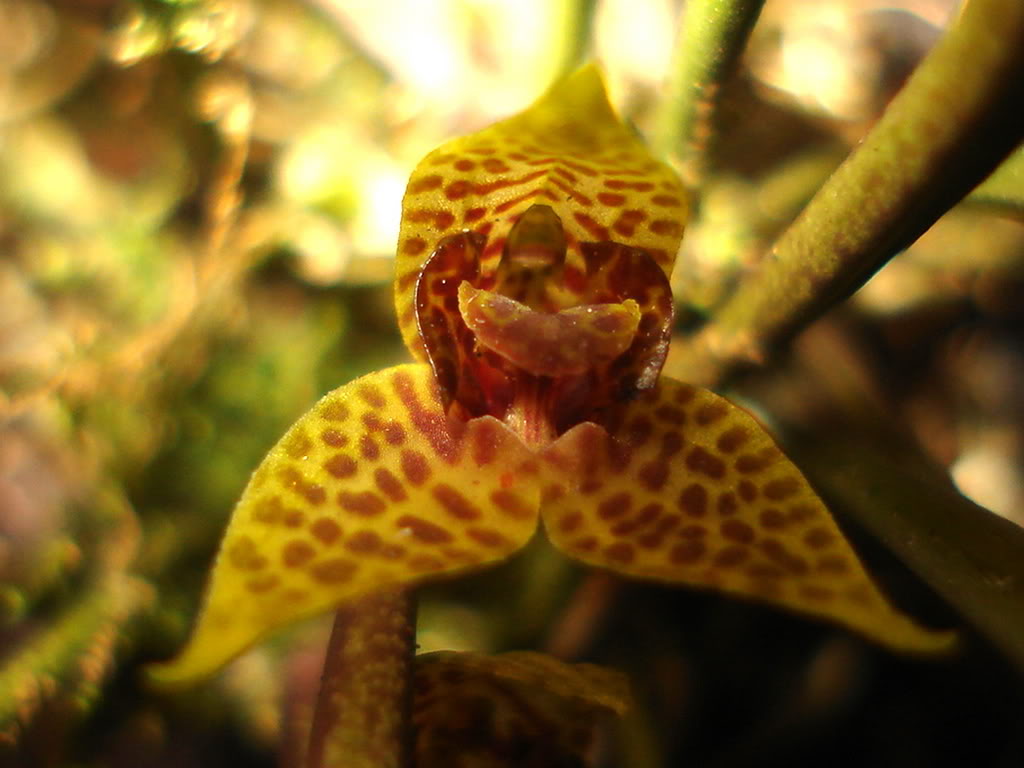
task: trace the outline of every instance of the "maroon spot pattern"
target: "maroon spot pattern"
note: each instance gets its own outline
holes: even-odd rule
[[[885,605],[820,501],[796,469],[751,416],[711,393],[664,379],[658,388],[633,402],[604,412],[599,425],[582,425],[567,433],[542,455],[552,476],[542,510],[552,542],[576,558],[630,575],[724,589],[814,612],[845,615],[856,592],[861,605]],[[572,484],[563,490],[566,477],[572,477]]]
[[[431,373],[425,367],[407,366],[360,379],[323,400],[287,434],[258,473],[261,483],[253,485],[241,506],[248,509],[249,525],[287,532],[287,536],[243,533],[226,539],[223,563],[245,576],[243,587],[251,593],[302,603],[319,585],[341,590],[361,577],[405,581],[439,571],[473,566],[507,556],[529,537],[536,522],[536,502],[522,490],[519,477],[534,476],[540,469],[524,449],[513,446],[511,433],[492,418],[454,425],[442,413]],[[521,471],[507,464],[521,450]],[[461,489],[461,482],[473,477],[475,492]]]

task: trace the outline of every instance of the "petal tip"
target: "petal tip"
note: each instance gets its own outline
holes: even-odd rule
[[[212,677],[229,663],[262,639],[268,632],[267,627],[255,626],[245,621],[232,622],[225,619],[223,612],[216,609],[211,611],[208,603],[201,612],[190,637],[178,653],[168,660],[150,663],[144,667],[143,672],[147,684],[156,690],[173,691],[182,689]]]
[[[181,657],[177,657],[168,661],[151,663],[145,666],[141,672],[148,687],[156,691],[169,693],[184,689],[210,676],[213,670],[205,671],[190,669],[188,665],[182,663]]]
[[[913,634],[904,640],[897,640],[889,645],[895,650],[910,655],[925,658],[939,658],[951,656],[963,650],[964,641],[962,633],[954,629],[944,630],[936,630],[924,627],[912,623]]]

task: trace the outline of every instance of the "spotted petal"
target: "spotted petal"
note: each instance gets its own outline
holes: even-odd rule
[[[523,546],[537,528],[538,495],[530,471],[537,464],[516,436],[494,418],[483,417],[460,423],[450,422],[441,409],[437,387],[427,365],[405,365],[365,376],[328,394],[292,427],[257,469],[233,514],[216,560],[204,605],[190,643],[177,659],[153,671],[156,679],[167,682],[187,681],[210,673],[272,629],[382,588],[419,583],[432,577],[469,571],[505,558]]]
[[[673,171],[653,158],[635,134],[620,122],[609,105],[600,73],[589,65],[561,81],[526,111],[471,135],[450,141],[425,157],[411,175],[404,200],[397,259],[396,306],[404,341],[418,359],[426,361],[416,322],[414,291],[423,266],[443,238],[469,229],[487,238],[481,253],[480,272],[484,280],[495,271],[510,228],[527,208],[538,202],[550,206],[566,228],[568,286],[582,283],[572,279],[571,270],[585,271],[580,243],[610,241],[646,250],[668,275],[675,259],[687,214],[684,190]]]
[[[550,478],[546,480],[541,513],[552,543],[578,560],[634,577],[714,589],[771,603],[797,612],[836,621],[890,647],[921,653],[950,648],[954,634],[923,629],[892,607],[868,577],[856,555],[807,481],[750,415],[715,394],[663,377],[657,387],[636,401],[605,414],[601,426],[587,422],[572,429],[546,450],[543,465]]]

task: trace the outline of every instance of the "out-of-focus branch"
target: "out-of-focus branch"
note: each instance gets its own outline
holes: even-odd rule
[[[991,207],[1008,215],[1020,219],[1024,218],[1024,145],[1021,145],[995,172],[972,192],[968,199],[969,202]]]
[[[654,145],[658,152],[665,155],[678,154],[684,183],[691,188],[698,187],[706,169],[714,106],[723,82],[729,75],[744,47],[765,0],[690,0],[683,9],[670,79],[656,119]]]
[[[551,4],[553,17],[549,23],[558,24],[564,35],[556,52],[561,65],[557,68],[558,77],[568,74],[585,63],[589,54],[589,47],[592,36],[592,29],[597,0],[568,0],[568,2]]]
[[[762,362],[774,348],[862,284],[893,255],[910,244],[940,216],[987,176],[1024,137],[1024,112],[1021,108],[1020,82],[1024,81],[1024,5],[1017,0],[968,0],[950,29],[917,69],[858,149],[842,164],[765,257],[759,269],[749,275],[713,319],[680,350],[674,366],[691,382],[713,383],[741,364]]]
[[[799,441],[794,456],[808,476],[842,512],[849,514],[938,592],[1024,671],[1024,532],[1017,525],[969,501],[954,488],[947,474],[924,458],[919,449],[894,435],[891,440],[868,434],[832,431]]]
[[[1009,658],[1020,670],[1024,671],[1024,528],[973,503],[958,492],[945,469],[929,457],[897,416],[864,356],[854,351],[856,345],[838,322],[818,324],[794,345],[795,368],[789,370],[790,380],[813,390],[816,403],[810,411],[782,409],[780,421],[787,451],[829,503],[840,521],[851,520],[871,534]]]

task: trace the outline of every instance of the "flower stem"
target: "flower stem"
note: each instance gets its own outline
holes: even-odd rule
[[[376,593],[338,610],[326,655],[319,697],[314,715],[306,764],[307,768],[413,768],[413,738],[411,722],[412,673],[415,648],[415,625],[416,599],[409,590]]]
[[[673,65],[665,99],[661,103],[655,128],[654,147],[660,155],[678,155],[684,183],[691,188],[699,187],[705,175],[709,145],[713,130],[711,124],[718,95],[742,52],[750,32],[760,13],[765,0],[689,0],[683,8]]]

